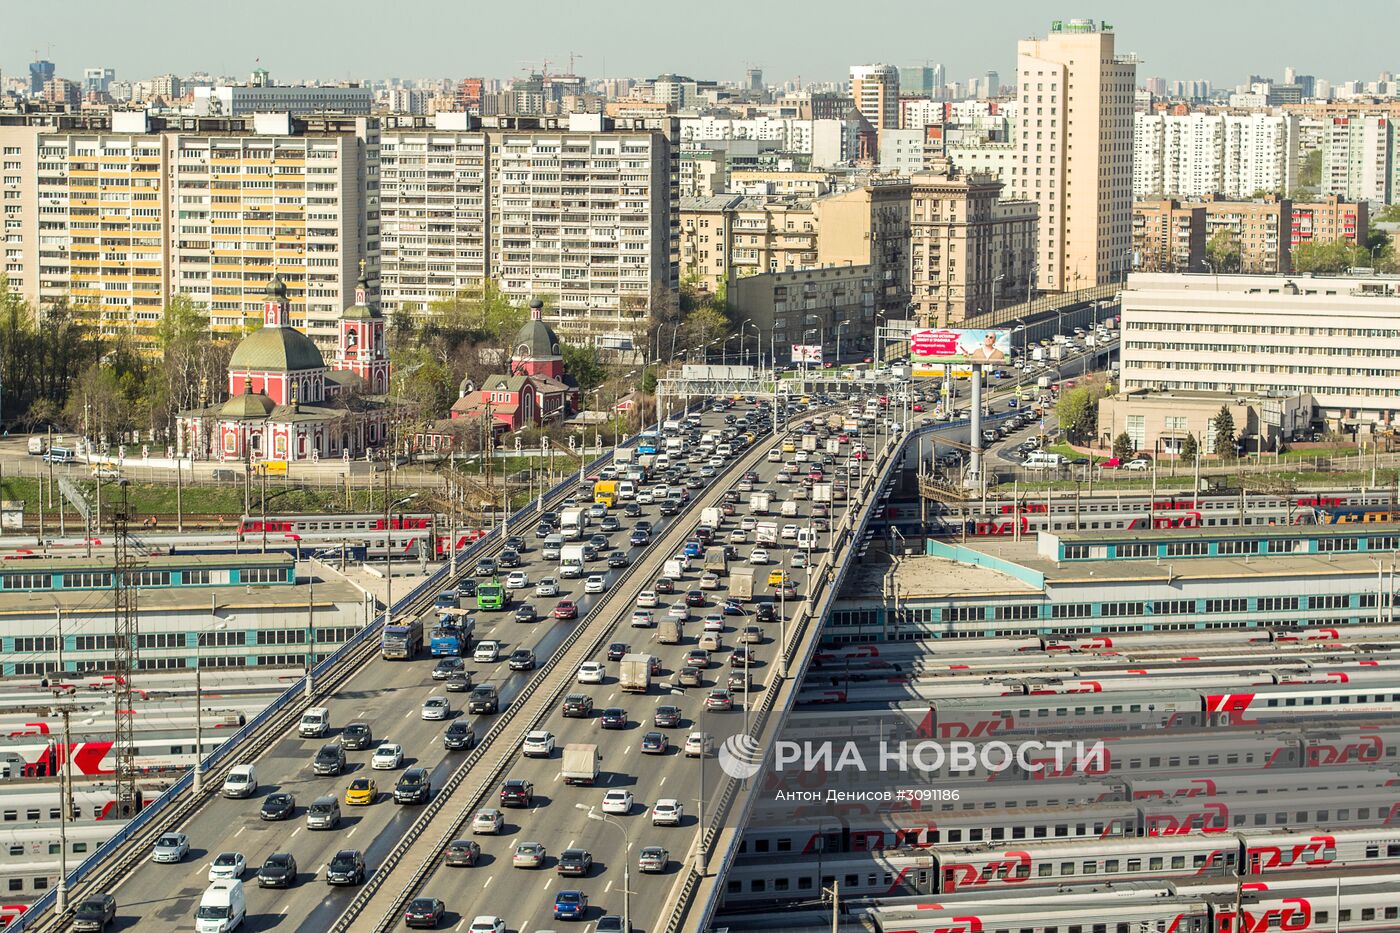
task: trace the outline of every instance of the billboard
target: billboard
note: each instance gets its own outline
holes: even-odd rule
[[[915,368],[915,375],[929,375],[933,368],[948,364],[988,363],[997,364],[1009,362],[1011,355],[1010,330],[996,330],[941,328],[912,330],[910,337],[910,356]]]
[[[814,363],[820,365],[822,362],[822,349],[821,345],[805,345],[793,344],[791,361],[795,363],[799,362]]]

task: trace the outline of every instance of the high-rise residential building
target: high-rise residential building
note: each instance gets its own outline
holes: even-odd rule
[[[1291,271],[1291,241],[1292,205],[1288,199],[1271,195],[1257,200],[1232,200],[1212,195],[1205,199],[1207,241],[1220,233],[1236,250],[1238,271],[1254,274],[1286,273]]]
[[[53,77],[45,85],[43,91],[43,97],[45,101],[57,104],[65,104],[76,108],[81,103],[82,93],[80,85],[73,81],[59,77]]]
[[[899,66],[898,71],[899,90],[901,94],[926,97],[931,97],[935,94],[934,75],[934,67],[926,63],[925,65]]]
[[[360,261],[367,260],[372,272],[378,257],[378,132],[373,120],[329,117],[294,119],[285,114],[262,114],[246,119],[149,116],[145,111],[120,111],[107,115],[0,115],[0,140],[6,159],[19,162],[17,198],[4,200],[4,218],[19,258],[7,260],[13,286],[41,307],[64,299],[107,335],[126,334],[143,350],[155,351],[155,333],[168,297],[182,292],[207,308],[215,330],[238,331],[261,314],[266,283],[278,273],[288,286],[291,320],[327,349],[335,344],[340,311],[350,303]]]
[[[462,113],[439,113],[432,119],[388,118],[382,139],[381,211],[383,224],[382,302],[390,314],[410,305],[421,308],[456,294],[479,290],[487,278],[496,280],[505,294],[517,301],[548,294],[552,326],[570,339],[618,349],[639,347],[654,289],[676,287],[679,240],[677,122],[674,118],[615,120],[591,113],[562,117],[477,117]]]
[[[85,94],[104,94],[108,92],[111,84],[115,79],[115,69],[102,67],[84,69],[83,90]]]
[[[1133,122],[1136,67],[1135,58],[1116,54],[1114,32],[1089,20],[1056,21],[1049,36],[1019,41],[1016,84],[1021,103],[1018,138],[1021,149],[1020,174],[1012,177],[1013,196],[1038,203],[1039,237],[1037,287],[1054,291],[1074,290],[1119,279],[1126,271],[1131,245]]]
[[[987,175],[967,175],[947,171],[915,174],[910,179],[911,215],[911,305],[921,326],[944,326],[975,322],[978,316],[1026,299],[1036,252],[1036,204],[1029,202],[1000,202],[1003,183]]]
[[[762,67],[751,67],[746,69],[745,78],[745,89],[751,93],[762,93],[765,89]]]
[[[898,69],[887,64],[853,65],[850,70],[851,94],[856,107],[875,130],[878,144],[879,133],[885,129],[899,129],[899,104],[900,83]]]
[[[46,60],[37,60],[29,64],[29,90],[31,95],[37,96],[42,94],[46,85],[55,76],[55,64]]]
[[[1200,204],[1183,204],[1174,199],[1135,202],[1133,213],[1133,270],[1145,272],[1181,272],[1204,271],[1206,236],[1206,207]]]
[[[1289,113],[1218,114],[1202,113],[1178,115],[1138,113],[1134,120],[1133,191],[1138,199],[1177,197],[1197,198],[1217,193],[1236,199],[1249,198],[1262,191],[1290,194],[1296,184],[1300,158],[1299,117]]]
[[[1391,114],[1371,112],[1335,117],[1328,126],[1322,161],[1321,193],[1351,200],[1366,200],[1389,204],[1396,200],[1400,188],[1397,184],[1397,139],[1395,117]]]
[[[1165,97],[1167,93],[1167,82],[1165,78],[1161,77],[1150,77],[1144,80],[1144,86],[1147,91],[1155,97]]]
[[[182,79],[178,76],[173,74],[164,74],[151,79],[151,92],[152,96],[161,98],[168,102],[183,96],[184,90]],[[231,116],[236,114],[227,113]]]
[[[1367,202],[1347,202],[1332,194],[1322,202],[1294,202],[1291,209],[1291,246],[1295,248],[1305,243],[1327,243],[1342,240],[1355,244],[1364,244],[1367,239],[1369,219],[1369,207]]]
[[[484,79],[478,78],[464,78],[458,83],[455,97],[457,110],[480,113],[482,103]]]
[[[998,96],[1000,92],[1000,80],[999,73],[995,71],[987,71],[983,79],[983,84],[984,96],[990,98]]]

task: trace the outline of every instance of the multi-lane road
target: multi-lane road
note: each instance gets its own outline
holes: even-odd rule
[[[535,783],[535,803],[525,810],[508,810],[504,834],[477,837],[485,858],[474,868],[441,869],[421,891],[447,901],[449,927],[465,925],[478,914],[499,914],[516,933],[556,927],[550,913],[558,890],[582,890],[592,905],[588,918],[622,912],[625,847],[631,846],[631,912],[634,929],[653,930],[694,839],[702,762],[683,757],[678,748],[693,728],[713,733],[717,741],[742,728],[741,695],[733,712],[701,713],[707,688],[727,677],[737,627],[753,622],[751,617],[725,617],[724,650],[716,652],[703,685],[672,692],[655,683],[646,695],[622,695],[617,686],[617,665],[609,662],[605,683],[577,688],[593,698],[596,710],[615,705],[627,710],[627,728],[602,731],[596,719],[563,719],[555,709],[542,726],[555,734],[557,745],[586,741],[600,746],[602,775],[596,788],[565,787],[559,779],[559,751],[550,759],[520,759],[507,776]],[[256,761],[260,791],[252,800],[211,799],[181,830],[190,836],[192,855],[177,865],[144,864],[115,889],[121,915],[167,928],[190,924],[207,881],[208,864],[221,851],[240,851],[248,860],[249,930],[324,930],[342,916],[354,891],[325,885],[325,866],[338,849],[361,849],[372,872],[418,818],[420,807],[395,805],[388,798],[402,769],[376,772],[368,768],[372,749],[349,752],[347,772],[340,777],[315,777],[310,760],[326,740],[285,736]],[[433,661],[424,655],[414,662],[374,660],[324,703],[330,710],[336,734],[349,721],[368,722],[376,738],[400,743],[407,754],[403,765],[429,768],[435,790],[457,769],[465,753],[443,750],[444,723],[421,720],[422,701],[433,694],[451,697],[456,717],[464,717],[465,694],[447,694],[431,676]],[[604,594],[585,594],[583,580],[562,580],[558,597],[535,597],[532,585],[543,576],[557,576],[557,563],[544,561],[532,526],[517,529],[530,547],[522,556],[532,586],[514,591],[515,603],[531,602],[545,619],[517,624],[512,611],[477,613],[477,638],[498,638],[506,649],[499,664],[466,663],[476,682],[498,685],[504,710],[533,675],[508,672],[505,657],[516,647],[530,647],[542,665],[601,600],[634,602],[638,591],[651,586],[660,569],[639,568],[619,595],[610,585],[625,569],[608,570],[601,559],[587,568],[609,580]],[[693,493],[692,508],[668,519],[652,504],[608,535],[610,547],[658,564],[671,554],[627,545],[637,520],[652,521],[655,541],[678,524],[687,530],[699,523],[698,503],[738,483],[738,475],[724,475]],[[685,652],[695,646],[703,616],[720,612],[725,590],[705,591],[704,605],[694,607],[683,645],[655,644],[655,630],[620,626],[614,638],[661,659],[660,684],[669,683]],[[362,775],[378,779],[379,801],[367,807],[346,807],[339,831],[311,831],[303,818],[305,806],[322,794],[343,795],[349,781]],[[298,885],[288,890],[258,889],[253,879],[258,866],[273,852],[292,852],[299,865]],[[681,706],[682,726],[663,730],[674,748],[665,755],[643,755],[639,745],[657,705]],[[558,853],[571,845],[591,850],[596,864],[587,878],[560,879],[553,870]],[[633,810],[610,825],[593,819],[578,804],[598,810],[604,793],[615,788],[634,794]],[[274,791],[295,793],[299,810],[290,822],[262,822],[257,812],[264,797]],[[651,827],[652,804],[665,797],[679,799],[687,813],[680,827]],[[511,853],[524,840],[544,843],[549,857],[540,869],[513,869]],[[635,870],[638,849],[661,844],[672,852],[666,872],[642,875]],[[786,500],[797,486],[773,482],[783,463],[762,459],[758,487]],[[756,567],[756,589],[768,600],[767,571],[790,563],[794,541],[769,549],[774,564]],[[765,624],[752,679],[762,684],[780,625]],[[545,614],[562,598],[578,602],[580,621],[556,621]],[[813,502],[802,500],[793,516],[771,515],[767,521],[807,526]],[[694,565],[659,611],[698,586],[700,571]],[[725,542],[748,510],[741,504],[719,536]],[[705,413],[706,429],[723,425],[721,413]],[[489,717],[470,717],[480,735],[490,726]],[[761,434],[757,446],[781,446],[782,440]],[[753,532],[738,551],[746,559],[753,547]],[[802,593],[804,571],[791,571]],[[850,446],[833,459],[844,465]],[[753,411],[740,404],[732,414]]]

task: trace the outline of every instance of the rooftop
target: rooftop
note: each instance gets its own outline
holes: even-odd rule
[[[304,624],[310,597],[308,587],[268,586],[218,586],[214,587],[143,588],[138,603],[138,612],[169,618],[178,613],[209,615],[212,596],[219,611],[253,611],[267,616],[270,623],[275,623],[280,616],[302,620],[298,624]],[[83,616],[103,620],[111,620],[112,609],[109,591],[36,591],[0,593],[0,619],[44,614],[51,617],[56,608],[71,616]],[[362,591],[347,581],[318,577],[314,591],[315,606],[323,611],[325,607],[359,605],[365,600]]]
[[[1003,595],[1026,595],[1038,593],[1038,589],[1008,574],[993,568],[966,564],[944,558],[919,555],[893,557],[872,549],[865,558],[849,570],[844,589],[849,595],[865,598],[884,592],[892,583],[901,599],[918,598],[981,597]]]

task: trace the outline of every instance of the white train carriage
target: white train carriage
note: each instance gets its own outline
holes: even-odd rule
[[[62,795],[57,783],[34,786],[22,783],[17,785],[5,785],[0,791],[0,824],[9,827],[50,825],[57,826],[62,822],[61,802]],[[71,826],[117,819],[115,787],[100,784],[83,787],[75,786],[72,792],[72,808],[68,817]],[[147,796],[141,788],[136,789],[136,804],[139,809],[145,805]]]
[[[1194,832],[1221,833],[1270,827],[1309,826],[1342,828],[1372,826],[1386,827],[1400,825],[1400,795],[1394,787],[1334,796],[1306,792],[1186,798],[1153,798],[1137,801],[1139,812],[1138,836],[1171,836]]]
[[[58,825],[26,828],[7,827],[0,830],[0,883],[8,893],[11,903],[36,899],[57,884],[60,867],[61,842]],[[66,834],[68,870],[72,870],[124,827],[125,822],[114,820],[68,827]]]
[[[140,772],[156,774],[187,769],[198,759],[218,748],[236,730],[230,728],[222,730],[207,730],[202,734],[200,743],[201,755],[197,755],[194,732],[175,731],[150,735],[137,734],[135,738],[135,765]],[[61,741],[36,741],[36,736],[0,742],[0,772],[15,777],[55,777],[63,767],[64,746]],[[94,741],[75,741],[68,747],[74,775],[96,778],[115,774],[115,740],[108,738]]]

